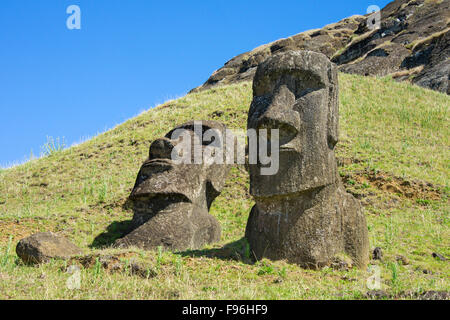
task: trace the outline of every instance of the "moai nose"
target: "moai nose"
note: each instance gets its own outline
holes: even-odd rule
[[[149,158],[150,160],[155,159],[171,159],[171,157],[172,151],[175,145],[172,140],[171,140],[167,138],[161,138],[156,140],[151,144],[149,152]]]
[[[258,121],[257,128],[260,129],[278,129],[279,131],[280,144],[286,143],[294,138],[300,130],[300,116],[293,108],[295,101],[295,95],[285,86],[283,86],[275,93],[269,105]]]

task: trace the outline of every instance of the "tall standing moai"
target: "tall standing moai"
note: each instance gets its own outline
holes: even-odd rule
[[[250,179],[250,191],[256,203],[251,211],[246,229],[246,236],[256,259],[267,258],[274,260],[284,259],[307,268],[318,268],[328,265],[337,255],[345,254],[352,258],[354,264],[362,268],[367,265],[369,258],[369,244],[366,220],[359,201],[345,191],[338,173],[335,155],[335,147],[338,141],[338,77],[336,68],[324,54],[307,51],[290,51],[270,57],[258,67],[253,84],[253,97],[248,116],[248,129],[279,129],[279,171],[273,175],[261,175],[261,163],[249,165]]]

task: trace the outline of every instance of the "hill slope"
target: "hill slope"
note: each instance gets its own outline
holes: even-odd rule
[[[253,264],[243,236],[248,214],[253,203],[248,193],[248,177],[243,167],[235,167],[228,178],[226,188],[213,204],[211,212],[220,221],[223,230],[221,243],[201,251],[173,253],[113,250],[106,247],[125,230],[132,216],[126,202],[141,164],[147,158],[149,143],[175,126],[188,120],[214,119],[224,122],[231,128],[244,128],[252,95],[250,82],[236,84],[190,94],[177,100],[168,102],[82,144],[11,169],[0,171],[0,299],[10,298],[157,299],[243,299],[364,298],[367,291],[366,281],[371,274],[364,271],[324,269],[320,271],[311,271],[281,262],[264,261]],[[340,118],[341,138],[337,151],[341,174],[348,190],[362,201],[367,215],[371,247],[381,247],[384,252],[383,261],[372,261],[381,271],[382,290],[395,297],[416,297],[429,290],[449,291],[450,268],[448,262],[432,258],[433,251],[450,257],[450,229],[448,197],[449,160],[450,156],[448,123],[450,99],[447,95],[394,81],[390,78],[379,79],[340,73]],[[96,262],[93,268],[82,269],[81,290],[66,289],[68,274],[64,272],[65,262],[57,261],[37,268],[22,265],[13,251],[18,240],[36,231],[55,231],[65,236],[84,249],[86,253],[118,255],[122,260],[136,259],[156,272],[156,276],[149,279],[131,276],[126,272],[108,273]]]

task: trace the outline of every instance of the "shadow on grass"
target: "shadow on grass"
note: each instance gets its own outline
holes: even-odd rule
[[[127,220],[125,221],[119,221],[113,222],[107,227],[106,231],[100,234],[94,239],[92,243],[89,247],[91,248],[100,249],[111,246],[116,240],[124,236],[133,230],[132,224],[132,220]],[[131,201],[127,198],[121,206],[124,211],[130,211],[132,207]]]
[[[256,260],[254,258],[249,245],[245,237],[229,243],[220,248],[196,250],[190,250],[175,252],[175,254],[185,257],[202,257],[213,258],[230,261],[239,261],[248,264],[254,264]],[[91,248],[100,249],[113,245],[116,240],[131,232],[136,228],[133,225],[132,220],[127,220],[123,221],[117,221],[110,224],[105,231],[97,236],[89,247]],[[121,207],[125,210],[130,210],[131,204],[128,199]]]
[[[106,231],[100,234],[94,239],[92,243],[89,247],[98,249],[107,247],[112,245],[115,241],[131,231],[132,229],[132,220],[125,220],[127,221],[113,222],[107,227]]]
[[[198,250],[191,250],[179,252],[174,253],[186,257],[205,257],[214,259],[219,259],[229,261],[238,261],[242,262],[246,264],[254,264],[255,262],[252,256],[251,251],[246,238],[241,238],[241,239],[230,243],[225,245],[221,248],[206,249]]]

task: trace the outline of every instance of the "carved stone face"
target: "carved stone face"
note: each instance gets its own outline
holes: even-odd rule
[[[338,110],[337,71],[335,67],[324,55],[312,52],[292,51],[279,55],[275,55],[264,62],[258,69],[253,82],[253,100],[249,111],[248,124],[248,129],[267,129],[269,134],[271,129],[278,129],[280,142],[279,169],[278,174],[265,176],[260,174],[260,164],[250,165],[251,194],[256,197],[268,197],[295,194],[333,183],[336,178],[336,166],[334,150],[338,135]]]
[[[172,250],[200,249],[204,244],[215,242],[220,240],[221,229],[218,220],[208,212],[212,202],[219,194],[224,185],[229,166],[205,162],[196,164],[192,163],[179,163],[172,158],[172,154],[178,154],[178,147],[185,144],[189,145],[193,144],[195,134],[201,136],[210,129],[215,129],[217,140],[196,144],[201,152],[211,149],[212,142],[216,146],[226,140],[221,137],[225,132],[225,126],[217,122],[209,121],[204,121],[194,126],[194,121],[184,124],[172,130],[164,137],[153,142],[150,147],[149,158],[141,167],[135,185],[129,198],[133,205],[134,214],[130,232],[115,242],[115,246],[122,247],[134,246],[146,249],[153,249],[160,246]],[[177,129],[184,134],[177,139],[172,135]],[[190,159],[194,155],[186,152]]]
[[[148,216],[164,210],[171,210],[172,205],[180,206],[181,203],[185,203],[208,210],[212,202],[220,192],[225,182],[225,177],[228,171],[228,167],[209,163],[195,164],[176,164],[172,159],[172,151],[183,139],[171,140],[172,134],[177,129],[185,130],[186,134],[190,135],[193,143],[195,134],[194,129],[194,122],[188,122],[173,129],[162,138],[156,140],[150,145],[149,158],[142,166],[129,199],[133,201],[136,212],[141,212]],[[226,127],[219,123],[211,121],[202,121],[200,128],[203,135],[207,130],[214,129],[219,134],[223,136]],[[202,153],[211,142],[203,142],[201,146]],[[214,143],[224,143],[224,138]]]

